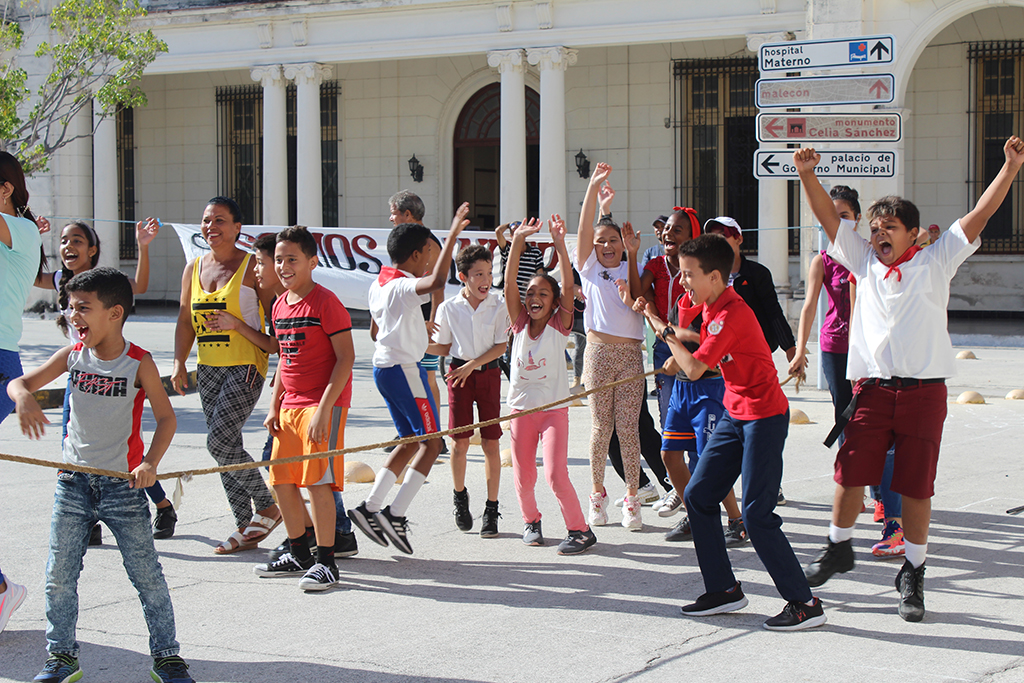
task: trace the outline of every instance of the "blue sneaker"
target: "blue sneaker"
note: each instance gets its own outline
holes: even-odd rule
[[[161,657],[154,660],[154,667],[150,673],[152,680],[158,683],[195,683],[194,679],[188,674],[188,666],[181,657],[177,656]]]
[[[50,654],[47,659],[42,670],[33,680],[48,683],[72,683],[81,679],[83,675],[76,657],[65,654]]]

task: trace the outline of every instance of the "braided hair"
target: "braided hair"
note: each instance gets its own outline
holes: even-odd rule
[[[57,324],[66,337],[68,333],[68,324],[63,312],[69,308],[69,297],[66,287],[67,283],[75,274],[64,265],[63,261],[58,254],[61,264],[60,277],[57,284],[58,298],[58,304],[61,314],[57,318]],[[82,231],[85,235],[90,247],[95,247],[96,251],[91,258],[89,269],[95,268],[99,262],[100,254],[100,244],[98,236],[92,227],[82,221],[73,221],[65,226],[64,230],[71,228],[76,228]]]

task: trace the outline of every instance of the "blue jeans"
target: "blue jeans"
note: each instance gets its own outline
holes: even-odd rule
[[[852,384],[846,377],[848,354],[822,351],[820,360],[823,373],[828,385],[834,407],[834,418],[837,423],[842,414],[846,409],[852,399]],[[844,434],[840,434],[838,443],[841,447],[845,440]]]
[[[658,392],[659,415],[660,415],[659,425],[664,428],[675,380],[674,376],[663,374],[655,374],[655,381]],[[671,355],[671,351],[665,342],[659,340],[655,340],[652,351],[653,355],[653,369],[661,368]]]
[[[721,592],[730,589],[736,582],[727,553],[721,520],[720,505],[738,477],[742,475],[742,516],[750,539],[759,558],[785,600],[806,603],[813,598],[803,571],[781,527],[782,519],[774,512],[783,471],[783,449],[788,432],[789,410],[785,414],[748,421],[734,419],[727,411],[702,452],[684,495],[698,561],[707,592]]]
[[[351,533],[352,526],[343,503],[341,492],[334,491],[333,495],[336,508],[336,532],[346,534]]]
[[[47,623],[47,650],[52,654],[66,654],[77,657],[80,649],[75,637],[79,608],[77,586],[90,531],[97,521],[102,521],[113,533],[129,578],[139,594],[150,635],[150,653],[154,658],[178,655],[173,609],[166,582],[153,542],[148,503],[142,491],[129,488],[128,480],[60,471],[58,475],[50,533],[50,551],[47,563],[45,596]]]
[[[7,390],[7,385],[9,381],[18,377],[24,374],[19,354],[15,351],[0,349],[0,424],[14,410],[15,404],[13,400],[8,397]]]
[[[871,497],[882,502],[886,519],[902,517],[902,496],[898,493],[893,492],[890,488],[893,474],[895,445],[889,447],[887,454],[880,486],[871,486]]]

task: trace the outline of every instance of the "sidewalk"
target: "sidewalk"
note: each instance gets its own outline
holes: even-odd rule
[[[558,557],[554,547],[565,531],[553,496],[540,476],[537,489],[548,546],[525,547],[510,469],[502,469],[500,537],[492,540],[458,532],[453,522],[448,460],[440,460],[410,510],[412,557],[359,538],[360,555],[340,562],[341,588],[324,594],[303,594],[290,579],[257,579],[250,569],[266,557],[260,550],[219,558],[211,548],[230,534],[232,522],[218,477],[206,476],[187,483],[175,538],[157,542],[174,601],[181,651],[197,681],[243,683],[312,680],[405,683],[416,681],[758,681],[977,681],[1008,683],[1024,680],[1024,519],[1004,514],[1024,502],[1024,460],[1019,455],[1024,423],[1024,402],[1003,399],[1010,389],[1024,388],[1024,349],[971,347],[979,359],[957,362],[936,489],[926,588],[927,616],[922,624],[906,624],[897,615],[893,581],[902,560],[875,561],[869,551],[882,529],[862,514],[855,537],[858,566],[815,591],[826,605],[827,625],[801,633],[770,633],[760,625],[784,606],[750,544],[729,552],[751,604],[741,612],[698,619],[681,617],[678,608],[704,592],[691,543],[669,544],[662,537],[680,518],[660,518],[645,507],[643,532],[630,532],[615,524],[595,529],[599,543],[582,557]],[[27,585],[30,595],[0,635],[0,681],[30,681],[45,659],[44,575],[54,474],[51,470],[0,461],[0,511],[5,523],[0,565],[13,581]],[[84,683],[148,681],[148,640],[142,613],[108,529],[102,546],[88,551],[80,585],[79,639]],[[792,407],[806,411],[813,424],[791,426],[786,452],[784,528],[802,563],[808,562],[826,538],[833,487],[833,454],[820,445],[832,422],[828,392],[786,385]],[[346,446],[389,440],[395,431],[372,381],[369,334],[356,329],[355,399],[346,435]],[[162,472],[211,466],[199,397],[172,397],[179,431],[161,466]],[[126,327],[127,338],[152,351],[162,374],[169,374],[172,354],[173,315],[132,317]],[[54,424],[39,443],[21,436],[13,416],[0,425],[0,452],[58,460],[60,409],[46,413]],[[589,485],[589,409],[570,408],[570,474],[583,502]],[[22,362],[32,368],[61,345],[53,320],[26,320]],[[484,500],[482,451],[472,447],[467,479],[477,531]],[[245,430],[246,448],[258,457],[267,434],[261,427],[270,393],[266,390]],[[987,405],[957,405],[951,401],[966,388],[984,394]],[[354,506],[368,493],[369,484],[346,486],[345,503]],[[386,455],[375,450],[348,457],[379,469]],[[608,467],[607,484],[611,497],[621,497],[621,485]],[[273,548],[285,537],[280,527],[262,547]],[[143,423],[148,437],[153,427],[148,411]]]

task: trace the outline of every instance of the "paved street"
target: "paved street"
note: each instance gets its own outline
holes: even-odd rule
[[[1024,401],[1006,401],[1007,391],[1024,388],[1024,349],[971,347],[979,359],[957,361],[936,486],[926,588],[926,621],[908,624],[897,616],[893,580],[902,560],[877,561],[868,552],[882,528],[863,514],[856,532],[857,567],[815,591],[825,604],[828,623],[822,628],[800,633],[767,633],[760,624],[784,606],[750,544],[729,552],[751,604],[740,612],[700,619],[682,618],[677,608],[703,592],[692,544],[668,544],[662,536],[679,518],[661,519],[645,508],[643,532],[630,532],[617,525],[597,528],[598,545],[582,557],[558,557],[554,547],[564,533],[554,498],[541,478],[537,489],[548,546],[528,548],[518,540],[522,529],[509,468],[502,471],[500,538],[484,539],[457,531],[452,516],[449,465],[440,460],[410,510],[412,557],[374,545],[361,536],[359,556],[339,562],[342,586],[326,594],[303,594],[291,580],[258,579],[251,570],[266,554],[256,550],[219,558],[211,549],[233,529],[219,478],[206,475],[185,485],[176,537],[157,542],[174,603],[181,650],[196,680],[245,683],[317,680],[404,683],[415,681],[987,681],[1005,683],[1024,680],[1024,521],[1004,511],[1024,503]],[[0,681],[30,681],[45,658],[44,574],[54,471],[0,461],[0,515],[5,519],[0,564],[12,580],[28,585],[29,597],[0,636]],[[86,683],[148,681],[148,644],[141,610],[108,530],[102,547],[89,549],[80,585],[79,641]],[[832,423],[828,391],[786,388],[792,407],[806,411],[813,424],[791,426],[786,450],[784,528],[803,564],[809,560],[827,535],[833,455],[820,444]],[[386,441],[395,431],[372,381],[368,333],[356,329],[355,391],[345,445]],[[172,398],[179,430],[162,464],[163,471],[211,466],[198,394]],[[169,311],[130,319],[125,336],[152,351],[163,375],[170,371],[173,327]],[[21,436],[13,417],[0,425],[0,452],[59,460],[60,409],[47,411],[54,425],[39,443]],[[583,499],[588,486],[589,410],[571,407],[570,474]],[[22,360],[30,368],[57,349],[60,338],[53,321],[26,321]],[[472,448],[468,479],[473,512],[478,518],[484,504],[482,451]],[[266,436],[261,424],[270,393],[266,390],[245,432],[246,448],[258,457]],[[985,396],[987,405],[957,405],[951,401],[966,388]],[[354,506],[368,493],[369,484],[346,486],[345,501]],[[373,451],[349,457],[379,468],[386,455]],[[284,539],[283,526],[263,546],[270,549]],[[609,467],[609,493],[622,495]]]

